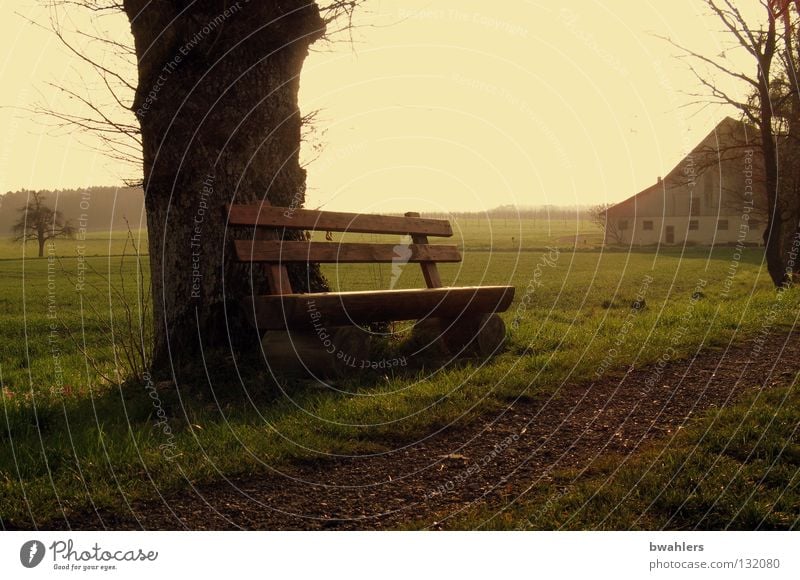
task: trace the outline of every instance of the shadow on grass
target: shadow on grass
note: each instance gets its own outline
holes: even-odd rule
[[[410,389],[400,397],[409,405],[428,405],[437,395],[431,392],[422,397],[409,386],[445,361],[432,358],[386,372],[361,372],[328,380],[273,377],[258,351],[231,358],[228,353],[206,352],[203,364],[181,370],[176,381],[145,379],[78,392],[4,396],[0,433],[0,472],[5,474],[0,501],[0,527],[4,529],[27,529],[64,520],[70,514],[101,510],[124,510],[128,502],[183,490],[188,485],[262,472],[265,465],[318,460],[331,454],[377,452],[401,439],[418,435],[414,421],[399,428],[385,415],[380,396],[397,390]],[[386,352],[399,355],[409,345],[388,345]],[[470,365],[470,359],[448,363],[448,368]],[[419,425],[432,423],[429,417]]]

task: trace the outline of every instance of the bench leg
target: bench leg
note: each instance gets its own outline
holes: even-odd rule
[[[267,331],[262,340],[262,348],[271,369],[276,375],[284,375],[308,378],[324,378],[337,377],[349,374],[355,368],[360,368],[362,361],[369,360],[370,335],[362,329],[352,326],[330,327],[320,333],[309,331]]]
[[[500,352],[506,337],[506,327],[501,317],[496,314],[488,314],[469,318],[462,318],[455,321],[442,319],[420,321],[414,331],[423,334],[429,341],[436,340],[443,343],[451,356],[478,356],[484,358],[489,357]]]

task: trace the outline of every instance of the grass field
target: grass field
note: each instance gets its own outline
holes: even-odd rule
[[[120,386],[100,380],[79,349],[107,370],[114,367],[113,339],[106,329],[111,322],[116,336],[126,333],[128,314],[115,291],[135,298],[138,290],[135,259],[122,260],[125,234],[92,238],[84,293],[76,293],[74,285],[80,269],[73,241],[57,242],[58,260],[19,258],[20,247],[0,242],[0,378],[4,416],[0,423],[0,514],[5,525],[23,526],[57,517],[64,511],[121,506],[134,499],[152,497],[195,483],[256,472],[302,458],[381,451],[416,439],[445,424],[468,421],[519,398],[550,392],[566,381],[588,381],[597,373],[617,373],[631,365],[656,361],[672,345],[677,356],[686,356],[702,345],[718,345],[752,336],[761,330],[769,312],[772,329],[786,328],[795,322],[800,292],[789,289],[779,302],[766,274],[759,249],[747,249],[738,256],[734,248],[604,251],[596,246],[601,236],[586,223],[461,220],[456,226],[456,242],[464,247],[464,263],[440,266],[447,284],[513,284],[517,289],[516,300],[504,317],[510,330],[505,352],[487,364],[446,365],[435,373],[394,371],[337,381],[335,390],[307,381],[275,381],[256,356],[242,373],[242,381],[233,379],[226,365],[208,361],[194,384],[164,389],[130,381]],[[392,276],[390,265],[326,268],[333,287],[352,290],[387,288]],[[404,267],[396,287],[422,285],[418,267]],[[637,516],[635,508],[615,516],[612,525],[624,529]],[[558,506],[541,521],[543,527],[563,525]],[[525,516],[525,506],[505,514],[504,527]],[[581,498],[564,495],[559,506],[571,506]],[[647,302],[643,310],[630,308],[638,296]],[[591,526],[589,518],[578,518],[572,527]],[[484,521],[478,512],[463,525]],[[770,400],[763,400],[763,413],[771,412]],[[666,477],[666,471],[649,473],[651,478]],[[703,298],[694,302],[691,295],[700,289]],[[636,477],[634,460],[626,477]],[[614,485],[604,491],[613,500]],[[726,410],[734,421],[737,409]],[[570,240],[582,236],[576,248]]]

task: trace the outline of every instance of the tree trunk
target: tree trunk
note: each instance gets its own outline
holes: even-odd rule
[[[788,116],[787,122],[788,132],[785,138],[781,157],[782,179],[783,185],[781,189],[782,221],[782,244],[781,251],[784,264],[784,283],[796,282],[796,275],[800,268],[798,261],[798,246],[800,239],[800,89],[797,85],[800,78],[800,69],[798,63],[800,44],[795,36],[800,33],[792,20],[790,7],[786,5],[787,15],[784,19],[784,32],[785,52],[783,60],[788,72],[789,89]],[[800,11],[800,2],[795,0],[795,9]],[[790,181],[787,187],[787,177]]]
[[[783,284],[785,280],[785,271],[783,262],[782,247],[783,236],[780,206],[779,187],[777,167],[777,155],[771,129],[767,135],[762,129],[762,149],[764,158],[765,184],[768,211],[766,224],[763,236],[767,269],[773,284],[777,287]]]
[[[773,283],[777,287],[783,284],[785,279],[785,271],[781,249],[782,245],[782,229],[781,214],[779,206],[780,200],[780,186],[778,168],[778,156],[772,124],[773,118],[773,112],[768,83],[772,54],[771,50],[769,56],[762,59],[759,63],[759,89],[760,121],[759,125],[764,168],[765,189],[767,200],[767,218],[763,236],[767,269]],[[771,29],[774,33],[774,20],[771,20]]]
[[[239,348],[245,341],[257,346],[258,334],[247,327],[239,305],[242,298],[264,287],[262,275],[232,261],[232,237],[252,237],[252,231],[233,232],[227,225],[226,204],[268,200],[273,205],[298,207],[304,203],[305,172],[299,165],[301,120],[297,102],[300,72],[310,44],[324,33],[324,22],[315,3],[304,0],[238,0],[198,0],[189,4],[173,1],[125,0],[124,7],[131,23],[139,65],[138,87],[134,107],[142,129],[145,196],[154,305],[154,368],[175,370],[191,362],[197,365],[200,348]],[[311,286],[323,284],[317,268],[308,277],[296,276],[296,283],[309,278]]]
[[[795,282],[795,274],[800,268],[798,261],[798,222],[800,218],[798,201],[800,201],[800,145],[795,136],[800,134],[800,125],[794,118],[790,123],[790,130],[788,135],[785,139],[779,155],[780,178],[775,212],[776,220],[780,222],[779,257],[780,255],[781,280],[776,285],[781,284],[785,285]],[[800,105],[796,110],[800,111]]]
[[[37,237],[38,245],[38,257],[42,258],[44,255],[45,239],[42,235]]]

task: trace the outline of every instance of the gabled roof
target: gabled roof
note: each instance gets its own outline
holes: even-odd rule
[[[694,158],[719,150],[718,144],[720,137],[724,138],[738,132],[756,135],[755,128],[742,122],[726,116],[703,138],[693,150],[689,153],[662,179],[632,196],[610,207],[606,212],[633,202],[639,197],[658,191],[664,192],[669,187],[675,187],[686,183],[685,168],[690,165],[695,165]]]

